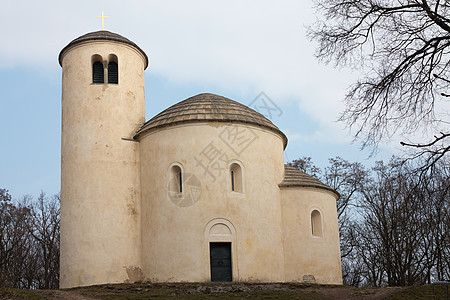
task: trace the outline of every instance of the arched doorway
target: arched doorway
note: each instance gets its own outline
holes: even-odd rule
[[[218,218],[210,221],[205,228],[205,236],[208,246],[208,259],[209,257],[207,276],[212,282],[227,281],[232,281],[238,278],[237,269],[236,231],[231,222],[225,219]]]

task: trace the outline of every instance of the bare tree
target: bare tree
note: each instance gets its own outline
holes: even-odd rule
[[[432,176],[427,176],[426,180],[422,183],[423,191],[423,196],[426,209],[425,213],[428,217],[429,226],[429,230],[424,236],[430,253],[426,256],[430,266],[427,275],[427,279],[429,283],[432,277],[441,280],[450,279],[450,236],[448,233],[450,226],[450,161],[442,161],[438,166]]]
[[[347,106],[340,119],[356,130],[355,137],[363,140],[363,147],[369,146],[375,149],[380,141],[397,133],[403,134],[406,139],[401,144],[411,150],[408,158],[422,158],[421,170],[426,171],[450,152],[450,119],[448,111],[435,109],[437,105],[448,105],[450,81],[450,18],[450,5],[448,1],[432,0],[368,0],[352,1],[330,0],[315,0],[317,12],[324,17],[309,28],[309,37],[318,42],[317,57],[326,62],[334,61],[336,65],[360,68],[366,74],[351,87],[346,97]],[[424,141],[415,141],[413,135],[420,129],[433,134]]]
[[[450,164],[445,158],[434,164],[435,172],[426,172],[422,177],[416,176],[410,171],[417,167],[411,162],[404,162],[400,159],[393,157],[389,163],[379,162],[370,170],[359,164],[337,157],[329,160],[329,165],[322,170],[318,169],[309,158],[302,158],[295,161],[297,166],[305,171],[314,169],[316,174],[323,174],[319,179],[339,192],[341,196],[337,203],[341,248],[343,278],[344,284],[358,286],[412,285],[429,283],[435,280],[444,280],[450,276],[450,236],[447,231],[450,226]]]
[[[324,170],[321,180],[326,184],[336,190],[340,195],[337,204],[337,211],[339,224],[340,242],[340,246],[342,262],[343,278],[344,283],[348,285],[359,285],[361,282],[361,263],[354,260],[354,247],[357,245],[356,240],[354,213],[354,207],[361,191],[367,186],[369,179],[369,172],[362,164],[354,162],[350,162],[340,157],[328,159],[329,164]]]
[[[288,163],[288,165],[292,166],[300,170],[317,179],[320,179],[321,175],[321,169],[314,165],[313,161],[312,161],[311,157],[301,157],[301,158],[293,160],[293,161]]]
[[[354,162],[350,162],[340,157],[330,158],[328,166],[324,168],[323,182],[339,192],[340,198],[337,203],[338,217],[341,218],[346,214],[348,206],[355,204],[351,202],[355,199],[355,194],[357,193],[366,186],[368,179],[369,173],[361,163]]]
[[[9,287],[21,288],[26,286],[22,276],[27,266],[27,262],[32,246],[29,242],[29,233],[26,225],[30,217],[30,209],[25,206],[17,206],[11,202],[11,197],[6,189],[0,189],[0,286]]]
[[[41,191],[36,203],[34,203],[32,210],[32,216],[31,220],[28,224],[28,229],[38,246],[38,253],[37,257],[40,263],[40,268],[37,275],[40,279],[39,284],[39,288],[49,289],[50,288],[59,288],[59,248],[60,226],[60,200],[59,195],[56,195],[51,198],[47,198],[44,192]]]
[[[450,197],[449,190],[450,178],[447,173],[448,166],[440,162],[436,165],[437,171],[420,178],[411,174],[411,169],[415,167],[404,163],[394,158],[386,165],[379,161],[373,169],[373,181],[362,190],[363,197],[358,199],[358,212],[360,216],[355,224],[357,233],[354,259],[362,260],[365,270],[364,281],[369,285],[411,285],[429,283],[433,280],[443,280],[448,273],[448,266],[443,259],[448,253],[448,231],[449,203]]]
[[[411,285],[423,282],[424,255],[421,251],[421,228],[426,225],[425,220],[422,214],[420,197],[417,197],[417,187],[413,179],[409,177],[398,164],[392,162],[387,166],[380,162],[375,168],[376,178],[373,186],[364,193],[364,197],[361,201],[361,207],[365,210],[361,213],[364,218],[363,229],[360,233],[363,237],[368,233],[374,235],[373,243],[377,245],[379,249],[380,266],[386,277],[388,285]]]
[[[59,194],[49,199],[42,191],[37,201],[33,201],[32,196],[25,196],[19,201],[13,201],[7,190],[0,189],[0,287],[27,288],[58,288],[59,283]]]

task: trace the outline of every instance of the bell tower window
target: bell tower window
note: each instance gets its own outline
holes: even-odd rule
[[[108,63],[107,67],[108,75],[108,83],[111,84],[118,84],[119,79],[118,68],[118,57],[114,54],[109,54],[108,57]]]
[[[109,54],[106,60],[100,54],[96,54],[91,57],[92,71],[92,84],[104,84],[105,82],[109,84],[118,84],[119,78],[118,57],[114,54]]]
[[[100,61],[95,61],[92,66],[92,74],[93,82],[94,84],[98,83],[103,84],[104,82],[104,72],[103,63]]]
[[[108,65],[108,83],[117,84],[118,84],[118,66],[116,62],[109,62]]]

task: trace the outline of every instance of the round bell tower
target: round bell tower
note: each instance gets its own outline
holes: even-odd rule
[[[135,133],[145,121],[145,112],[144,71],[148,64],[148,57],[135,43],[117,34],[102,30],[84,35],[70,42],[59,54],[59,62],[62,67],[62,128],[61,151],[61,230],[60,287],[65,288],[109,282],[114,283],[140,280],[142,276],[140,269],[141,264],[140,207],[140,178],[139,143],[132,139]]]

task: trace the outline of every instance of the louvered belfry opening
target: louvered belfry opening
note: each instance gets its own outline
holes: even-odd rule
[[[104,83],[104,73],[103,66],[102,62],[99,61],[95,61],[97,62],[94,62],[92,67],[93,75],[93,83]]]
[[[118,64],[115,62],[109,62],[108,65],[108,83],[117,84],[118,84]]]

